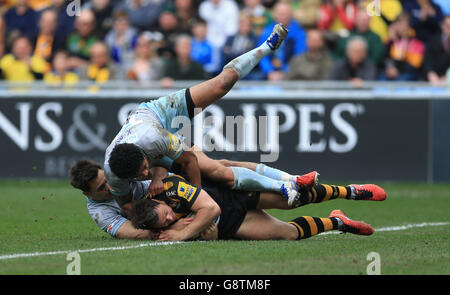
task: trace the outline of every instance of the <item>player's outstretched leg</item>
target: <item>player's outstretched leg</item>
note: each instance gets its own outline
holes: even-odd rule
[[[330,213],[329,218],[335,218],[339,219],[340,223],[338,226],[338,230],[342,231],[343,232],[347,232],[359,235],[369,235],[373,234],[374,231],[372,227],[368,224],[362,221],[359,221],[353,220],[347,217],[341,210],[337,209],[335,210],[334,210]]]
[[[299,176],[292,176],[285,172],[266,166],[265,173],[261,173],[261,169],[256,169],[259,165],[255,163],[224,160],[215,160],[210,158],[202,151],[195,145],[191,149],[196,155],[201,173],[210,179],[222,182],[231,188],[236,190],[274,192],[278,195],[278,203],[283,203],[286,199],[288,204],[291,208],[294,203],[298,202],[299,194],[298,178],[302,178],[304,187],[311,187],[317,183],[317,177],[313,177],[318,174],[314,172]],[[281,194],[284,198],[280,198]],[[286,204],[277,205],[282,206]]]
[[[226,167],[241,167],[249,169],[256,172],[261,175],[268,177],[274,180],[282,181],[287,182],[295,182],[299,188],[308,188],[318,184],[320,174],[316,171],[301,175],[293,175],[281,170],[274,168],[262,163],[258,163],[241,161],[234,161],[226,159],[218,160],[220,164]]]
[[[324,218],[305,216],[299,217],[290,222],[284,222],[270,215],[263,210],[250,210],[247,213],[240,227],[235,235],[236,238],[254,240],[298,240],[308,238],[323,232],[334,230],[338,230],[340,221],[338,217]]]
[[[309,189],[300,189],[300,196],[295,201],[292,207],[297,207],[312,203],[319,203],[334,199],[363,200],[382,201],[386,199],[386,192],[380,187],[373,184],[339,186],[324,184],[318,184]]]
[[[247,213],[240,227],[234,236],[239,239],[260,240],[299,240],[309,238],[324,232],[335,230],[341,231],[345,233],[347,232],[359,235],[369,235],[374,232],[371,226],[361,221],[357,221],[349,219],[341,210],[334,210],[328,218],[323,217],[301,216],[289,222],[284,222],[270,215],[263,210],[250,210]]]
[[[333,210],[329,216],[329,218],[320,218],[316,217],[304,216],[297,218],[289,222],[297,228],[298,232],[298,240],[308,238],[315,235],[328,231],[333,230],[337,230],[341,231],[345,233],[347,232],[359,235],[371,235],[374,231],[372,227],[368,224],[364,222],[360,221],[356,221],[349,218],[340,210]]]
[[[269,37],[262,45],[234,59],[226,65],[223,70],[218,76],[194,86],[190,88],[192,100],[196,108],[201,108],[202,110],[221,98],[227,93],[228,93],[237,81],[245,76],[266,56],[271,54],[278,49],[288,34],[288,30],[281,24],[276,24],[271,35]]]

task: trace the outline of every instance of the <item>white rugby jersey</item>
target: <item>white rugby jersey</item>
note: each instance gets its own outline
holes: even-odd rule
[[[127,219],[126,215],[122,211],[120,207],[114,199],[106,201],[94,201],[88,198],[87,199],[87,208],[92,219],[98,227],[109,234],[115,238],[117,231]],[[142,181],[138,182],[132,182],[133,195],[133,199],[136,200],[144,198],[146,195],[151,181]]]
[[[152,110],[144,108],[137,108],[128,118],[117,135],[107,149],[105,155],[104,169],[106,180],[110,188],[113,195],[118,197],[123,196],[129,193],[131,188],[129,179],[122,179],[116,176],[111,170],[109,164],[110,154],[116,145],[124,143],[133,143],[140,147],[145,153],[149,161],[150,167],[155,166],[162,166],[170,170],[173,160],[177,159],[184,150],[182,138],[169,132],[164,128],[156,114]]]

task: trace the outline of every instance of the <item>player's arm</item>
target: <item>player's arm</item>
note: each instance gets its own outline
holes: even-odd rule
[[[181,137],[171,133],[164,129],[161,129],[160,132],[162,136],[161,136],[153,142],[157,151],[163,154],[169,158],[180,167],[181,170],[191,184],[201,187],[201,177],[200,170],[198,164],[197,158],[192,151],[187,150]]]
[[[218,238],[218,228],[215,222],[212,222],[211,224],[207,226],[207,228],[200,233],[200,238],[204,240],[217,240]],[[182,218],[180,219],[175,223],[169,227],[170,229],[181,230],[183,229],[192,222],[193,218],[192,217],[188,217],[186,218]]]
[[[109,203],[88,203],[88,210],[91,217],[95,224],[101,229],[106,232],[113,237],[123,239],[157,239],[157,235],[154,231],[136,229],[129,220],[128,220],[120,214],[120,211]]]
[[[126,215],[130,215],[133,202],[133,196],[131,191],[125,195],[121,196],[117,196],[113,195],[114,198]]]
[[[157,166],[150,168],[151,177],[152,181],[150,184],[148,191],[152,197],[159,194],[163,192],[164,188],[163,187],[163,182],[162,180],[168,176],[168,170],[165,168],[160,166]]]
[[[197,158],[194,153],[194,152],[184,150],[180,155],[174,162],[180,165],[180,169],[185,173],[186,177],[189,181],[191,183],[199,187],[201,187],[201,176],[200,169],[198,163]]]
[[[196,213],[194,218],[191,223],[187,225],[184,229],[180,230],[176,230],[170,229],[162,232],[159,236],[159,240],[186,240],[196,236],[206,229],[221,213],[220,207],[218,205],[209,195],[205,190],[201,190],[193,204],[190,209]]]
[[[216,223],[212,222],[204,231],[201,232],[200,237],[204,240],[217,240],[218,238],[218,228],[216,224]]]
[[[128,215],[130,214],[132,205],[133,195],[132,189],[130,183],[127,179],[121,179],[111,172],[109,165],[105,163],[104,169],[106,181],[109,188],[111,194],[114,198],[123,211]]]
[[[121,239],[149,239],[153,240],[157,238],[158,237],[158,233],[148,230],[136,229],[129,220],[126,220],[115,233],[115,237]]]

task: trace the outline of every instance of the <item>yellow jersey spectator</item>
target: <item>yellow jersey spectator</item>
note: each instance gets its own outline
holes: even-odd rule
[[[67,85],[72,85],[77,83],[79,79],[77,75],[73,72],[69,71],[69,65],[68,60],[69,56],[67,52],[63,51],[59,51],[55,53],[52,64],[52,70],[44,75],[44,80],[47,84],[56,85],[64,84]]]
[[[388,42],[389,36],[389,28],[390,24],[394,22],[397,18],[403,11],[402,5],[399,0],[383,0],[375,1],[371,0],[367,0],[362,4],[362,8],[367,10],[367,11],[371,17],[370,25],[370,29],[380,37],[384,44]]]
[[[13,42],[12,53],[6,55],[0,59],[0,73],[3,78],[9,81],[20,82],[34,81],[35,80],[42,79],[46,68],[46,62],[42,57],[32,56],[32,47],[28,38],[24,37],[19,37]]]

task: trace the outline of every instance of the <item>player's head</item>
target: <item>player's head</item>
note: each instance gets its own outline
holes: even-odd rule
[[[134,144],[125,143],[116,145],[110,155],[109,161],[109,165],[113,173],[120,178],[124,179],[128,179],[135,178],[138,180],[145,180],[149,178],[150,174],[149,168],[149,164],[142,150],[138,146]]]
[[[112,197],[110,194],[109,189],[106,183],[104,172],[101,168],[100,164],[87,160],[81,160],[71,167],[70,172],[70,182],[73,187],[81,190],[83,194],[90,198],[90,199],[99,201],[111,199]]]
[[[143,229],[161,229],[166,227],[174,223],[177,219],[176,215],[172,208],[162,201],[158,200],[148,199],[142,199],[134,202],[132,209],[131,220],[133,224],[136,228]]]

